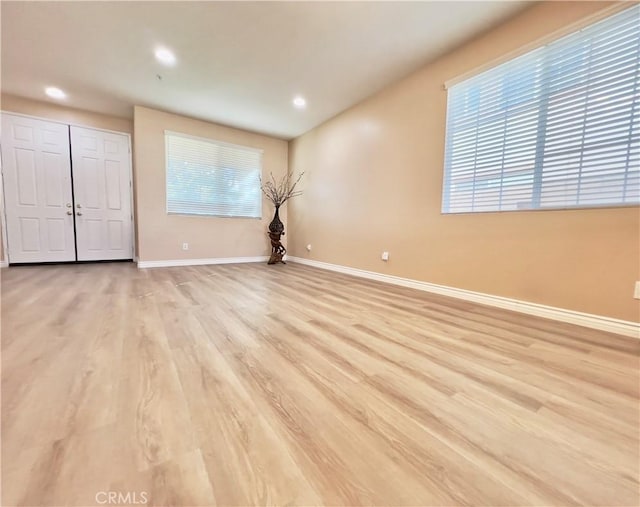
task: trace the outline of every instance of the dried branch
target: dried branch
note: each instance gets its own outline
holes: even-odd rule
[[[277,207],[281,206],[288,200],[303,193],[299,190],[294,190],[305,172],[300,173],[296,180],[292,183],[293,177],[293,173],[289,172],[277,182],[272,172],[270,175],[270,179],[265,182],[260,177],[260,187],[265,196]]]

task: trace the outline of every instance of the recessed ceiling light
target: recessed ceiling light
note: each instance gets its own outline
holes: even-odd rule
[[[45,88],[45,94],[52,98],[59,99],[64,99],[66,96],[65,92],[60,89],[56,87],[49,87]]]
[[[155,52],[156,59],[165,65],[170,66],[174,65],[176,62],[176,58],[172,51],[168,49],[164,48],[158,48]]]
[[[293,100],[293,104],[296,108],[301,109],[305,108],[306,106],[306,101],[303,97],[299,96],[296,96]]]

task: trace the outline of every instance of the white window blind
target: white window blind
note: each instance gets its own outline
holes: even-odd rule
[[[262,214],[262,199],[260,187],[260,177],[262,170],[262,151],[253,148],[229,144],[172,132],[165,132],[166,162],[167,212],[171,214],[184,214],[207,215],[225,217],[247,217],[260,218]]]
[[[640,6],[636,5],[579,31],[453,86],[449,89],[442,211],[446,213],[605,206],[639,204],[640,195]]]

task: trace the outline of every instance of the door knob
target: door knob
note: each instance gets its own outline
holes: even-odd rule
[[[78,211],[76,214],[79,216],[83,215],[82,214],[82,212]]]
[[[71,203],[67,203],[66,206],[67,208],[71,208],[72,206],[72,204]]]
[[[70,210],[69,210],[65,213],[68,215],[73,215],[73,212]]]
[[[81,205],[79,204],[75,205],[78,207],[76,208],[81,208]]]

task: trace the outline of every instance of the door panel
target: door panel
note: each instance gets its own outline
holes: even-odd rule
[[[34,150],[27,150],[19,148],[14,148],[15,163],[17,182],[18,203],[23,206],[37,206],[37,187],[36,183],[37,179],[35,154]]]
[[[68,126],[24,117],[3,114],[1,146],[7,226],[8,252],[9,263],[30,262],[58,262],[75,260],[74,225],[71,207],[72,201],[71,171]]]
[[[100,260],[133,259],[129,141],[128,136],[72,126],[71,137],[73,168],[73,182],[76,207],[76,233],[78,253],[78,260]]]
[[[18,220],[20,225],[19,236],[20,247],[23,252],[38,253],[40,250],[40,221],[38,218],[20,217]]]
[[[50,251],[60,252],[65,250],[64,234],[64,230],[66,226],[66,219],[50,218],[46,218],[47,232],[50,242],[49,247]]]

